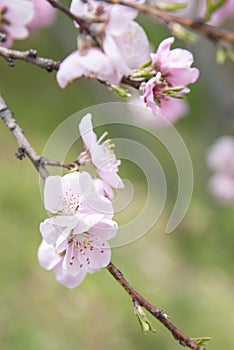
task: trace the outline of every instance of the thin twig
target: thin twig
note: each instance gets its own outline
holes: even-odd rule
[[[76,22],[79,26],[81,31],[86,31],[86,32],[91,34],[89,28],[89,23],[80,17],[79,17],[75,15],[67,8],[58,1],[56,0],[47,0],[51,5],[53,7],[61,11],[62,12],[71,19]]]
[[[226,41],[230,43],[234,43],[234,32],[206,24],[203,20],[198,18],[184,17],[180,17],[165,11],[158,9],[152,2],[152,4],[133,1],[123,0],[103,0],[106,2],[114,4],[119,4],[131,7],[136,9],[144,13],[152,16],[156,18],[165,24],[170,30],[170,24],[177,23],[189,29],[191,29],[203,35],[204,36],[217,42],[221,40]]]
[[[21,159],[25,156],[27,156],[35,167],[39,173],[44,181],[49,174],[45,167],[40,162],[41,158],[36,152],[31,145],[25,136],[23,131],[19,126],[16,121],[11,110],[8,108],[6,103],[1,95],[0,96],[0,114],[3,121],[15,138],[18,144],[18,151],[15,156],[19,159]]]
[[[41,164],[42,164],[46,166],[61,167],[66,169],[71,170],[78,168],[79,165],[78,162],[74,161],[75,162],[63,162],[54,160],[50,160],[45,158],[41,158]]]
[[[173,324],[169,320],[167,316],[162,309],[156,307],[150,303],[137,292],[127,281],[121,272],[111,261],[106,268],[111,274],[122,286],[128,294],[129,294],[133,301],[137,301],[139,305],[143,307],[148,311],[160,322],[168,329],[174,338],[178,341],[180,345],[189,347],[190,349],[199,350],[206,350],[200,347]]]
[[[57,71],[59,68],[60,62],[52,60],[52,59],[40,57],[37,56],[37,51],[33,49],[30,49],[26,51],[22,51],[14,50],[3,47],[0,46],[0,56],[1,56],[6,60],[8,64],[12,67],[14,66],[14,62],[15,60],[19,60],[27,62],[35,65],[50,72],[54,71],[53,70]]]
[[[2,96],[0,94],[0,114],[3,121],[15,138],[18,144],[18,151],[16,155],[18,159],[22,159],[26,155],[30,160],[44,180],[50,175],[45,166],[46,165],[65,167],[70,170],[72,167],[80,165],[79,160],[73,162],[67,163],[56,161],[46,159],[37,154],[25,136],[22,129],[20,128],[15,119],[12,112],[8,107]],[[181,345],[189,347],[190,349],[199,350],[206,350],[200,347],[169,321],[167,316],[163,310],[153,305],[144,298],[129,284],[122,274],[111,261],[107,268],[114,278],[121,284],[124,289],[131,297],[134,303],[136,302],[147,310],[167,328],[173,336]]]

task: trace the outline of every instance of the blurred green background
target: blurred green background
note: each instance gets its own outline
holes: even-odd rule
[[[205,152],[216,138],[226,133],[233,133],[234,102],[233,89],[233,66],[216,66],[210,42],[203,40],[193,47],[186,45],[194,53],[196,65],[201,69],[201,79],[193,87],[190,96],[191,113],[175,125],[188,147],[193,162],[195,179],[193,196],[188,212],[183,221],[172,235],[164,234],[166,219],[175,198],[177,182],[175,170],[170,172],[172,165],[165,160],[164,171],[169,174],[167,178],[169,189],[166,209],[159,222],[150,232],[137,241],[124,247],[113,249],[113,261],[122,271],[132,285],[155,305],[164,309],[174,323],[191,337],[209,336],[213,338],[208,347],[213,350],[234,349],[233,327],[234,323],[233,299],[234,291],[234,244],[233,233],[234,223],[233,206],[218,206],[207,192],[207,182],[209,175],[205,162]],[[169,333],[155,320],[149,316],[157,332],[146,335],[141,331],[129,297],[105,269],[88,277],[76,290],[69,290],[57,283],[52,272],[44,271],[38,264],[36,254],[40,242],[39,223],[47,217],[40,194],[38,175],[28,160],[19,161],[15,158],[16,144],[12,136],[2,123],[0,127],[0,159],[1,163],[0,208],[1,221],[0,274],[0,345],[3,350],[57,350],[68,349],[97,350],[180,349]],[[121,101],[97,82],[81,80],[62,90],[57,85],[54,73],[48,73],[23,62],[16,62],[15,68],[9,68],[2,58],[0,64],[1,77],[0,82],[1,92],[14,112],[18,122],[40,155],[52,131],[66,118],[82,108],[104,102]],[[44,30],[23,42],[15,44],[16,49],[36,48],[41,56],[61,59],[75,48],[76,33],[68,19],[59,15],[59,20],[53,29]],[[138,190],[132,206],[132,211],[140,209],[145,195],[144,178],[127,163],[123,162],[121,175],[126,178],[130,175]],[[154,45],[170,34],[154,22],[141,17],[141,21]]]

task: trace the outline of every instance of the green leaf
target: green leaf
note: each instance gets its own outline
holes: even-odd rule
[[[219,47],[216,52],[216,62],[219,64],[223,64],[225,62],[227,57],[226,56],[226,52],[224,48],[223,47]]]
[[[208,21],[211,17],[214,12],[220,8],[225,4],[227,0],[207,0],[206,11],[205,16],[205,20]]]
[[[207,345],[211,339],[210,337],[201,337],[199,338],[191,338],[191,340],[197,344],[197,345],[202,347]]]
[[[141,328],[144,333],[146,333],[150,331],[152,332],[156,332],[156,330],[152,327],[151,323],[147,318],[143,310],[140,305],[136,305],[134,311],[139,321]]]
[[[182,9],[187,7],[188,5],[188,3],[157,3],[157,8],[158,8],[165,11],[174,11]]]
[[[170,28],[172,32],[172,34],[180,40],[187,41],[185,42],[195,43],[197,40],[197,35],[190,31],[184,28],[184,27],[177,23],[174,22],[170,24]]]
[[[131,97],[131,92],[130,94],[129,90],[126,89],[116,85],[111,84],[111,87],[114,92],[119,96],[123,98],[127,98]]]

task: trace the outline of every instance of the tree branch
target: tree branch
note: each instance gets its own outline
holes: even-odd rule
[[[18,159],[22,159],[26,155],[30,160],[44,181],[50,175],[45,167],[46,165],[64,167],[69,170],[80,165],[79,161],[65,163],[63,162],[46,159],[37,154],[25,136],[22,129],[20,128],[15,119],[12,112],[8,107],[2,96],[0,94],[0,114],[3,121],[15,138],[18,144],[18,151],[16,155]],[[206,350],[198,346],[192,339],[188,337],[168,320],[168,317],[163,310],[153,305],[140,295],[126,280],[121,272],[114,264],[110,262],[107,269],[116,280],[121,284],[124,289],[131,297],[134,303],[136,302],[147,310],[167,328],[179,344],[195,350]]]
[[[22,51],[14,50],[3,47],[0,46],[0,56],[4,58],[11,67],[15,66],[14,65],[14,60],[19,60],[27,62],[35,65],[50,72],[54,71],[53,70],[57,71],[59,68],[60,62],[47,58],[38,57],[37,52],[36,50],[32,49],[30,49],[26,51]]]
[[[1,95],[0,96],[0,114],[2,119],[6,126],[10,131],[12,133],[18,144],[18,152],[16,153],[16,157],[21,160],[23,157],[27,156],[30,160],[39,173],[44,181],[49,174],[45,167],[41,164],[41,158],[36,152],[31,145],[25,136],[22,129],[20,128],[15,119],[11,110],[8,108],[6,103]]]
[[[180,345],[189,347],[190,349],[199,350],[206,350],[198,346],[192,339],[187,336],[169,321],[168,317],[162,309],[156,307],[150,303],[137,292],[127,281],[124,277],[120,270],[118,270],[114,264],[110,262],[107,269],[116,280],[125,290],[129,294],[133,301],[137,301],[139,305],[143,307],[148,311],[160,322],[168,329],[176,341],[178,341]]]
[[[125,0],[101,0],[113,4],[119,4],[131,7],[136,9],[146,14],[150,15],[154,17],[162,22],[170,29],[170,25],[174,23],[178,23],[186,28],[191,29],[199,33],[208,38],[218,42],[223,40],[230,43],[234,43],[234,32],[227,30],[222,29],[211,25],[206,24],[203,20],[198,18],[184,17],[180,17],[159,9],[156,7],[154,3],[150,4],[140,2],[136,2]]]

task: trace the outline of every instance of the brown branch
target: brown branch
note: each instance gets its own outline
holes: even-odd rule
[[[211,25],[206,24],[202,19],[193,18],[189,17],[180,17],[159,9],[152,3],[152,4],[143,3],[139,2],[124,0],[103,0],[109,3],[115,4],[119,4],[131,7],[136,9],[144,13],[152,16],[156,18],[165,24],[170,30],[170,24],[177,23],[189,29],[191,29],[203,35],[204,36],[217,42],[221,40],[226,41],[230,43],[234,43],[234,32],[227,30],[222,29]]]
[[[46,165],[64,167],[69,170],[80,165],[79,158],[74,162],[70,162],[66,163],[58,161],[46,159],[37,154],[25,136],[22,129],[20,128],[15,119],[11,110],[9,109],[1,95],[0,96],[0,114],[3,121],[15,138],[18,144],[18,151],[16,155],[18,159],[22,159],[25,156],[27,156],[39,173],[43,180],[50,175],[45,167]],[[146,309],[168,329],[174,338],[181,345],[189,347],[190,349],[199,350],[206,350],[198,346],[192,339],[188,337],[168,320],[168,317],[163,310],[153,305],[140,295],[126,280],[120,270],[117,269],[114,264],[110,262],[107,269],[117,281],[121,284],[124,289],[131,297],[134,303],[137,303]]]
[[[0,46],[0,56],[4,58],[11,67],[15,66],[14,65],[14,60],[19,60],[27,62],[35,65],[50,72],[54,71],[53,70],[57,71],[59,68],[60,62],[52,60],[53,59],[38,57],[37,55],[37,51],[32,49],[26,50],[28,51],[23,51],[13,50],[3,47]]]
[[[78,168],[79,165],[77,161],[71,162],[63,162],[54,160],[50,160],[45,158],[41,158],[41,164],[43,164],[45,166],[62,167],[66,169],[70,170]]]
[[[46,169],[42,164],[41,166],[41,158],[36,152],[31,145],[25,136],[23,131],[19,126],[16,121],[11,110],[8,108],[6,103],[1,95],[0,96],[0,115],[7,128],[8,128],[13,135],[16,140],[18,144],[18,153],[17,151],[16,156],[19,160],[26,156],[29,158],[32,163],[39,173],[44,181],[49,174]]]
[[[180,345],[189,347],[190,349],[199,350],[206,350],[198,346],[192,339],[187,336],[169,321],[168,317],[162,309],[156,307],[150,303],[137,292],[127,281],[124,277],[120,270],[118,270],[114,264],[110,262],[107,269],[111,274],[121,285],[130,296],[134,302],[136,301],[139,305],[143,307],[148,311],[160,322],[168,329],[176,341],[178,341]]]

